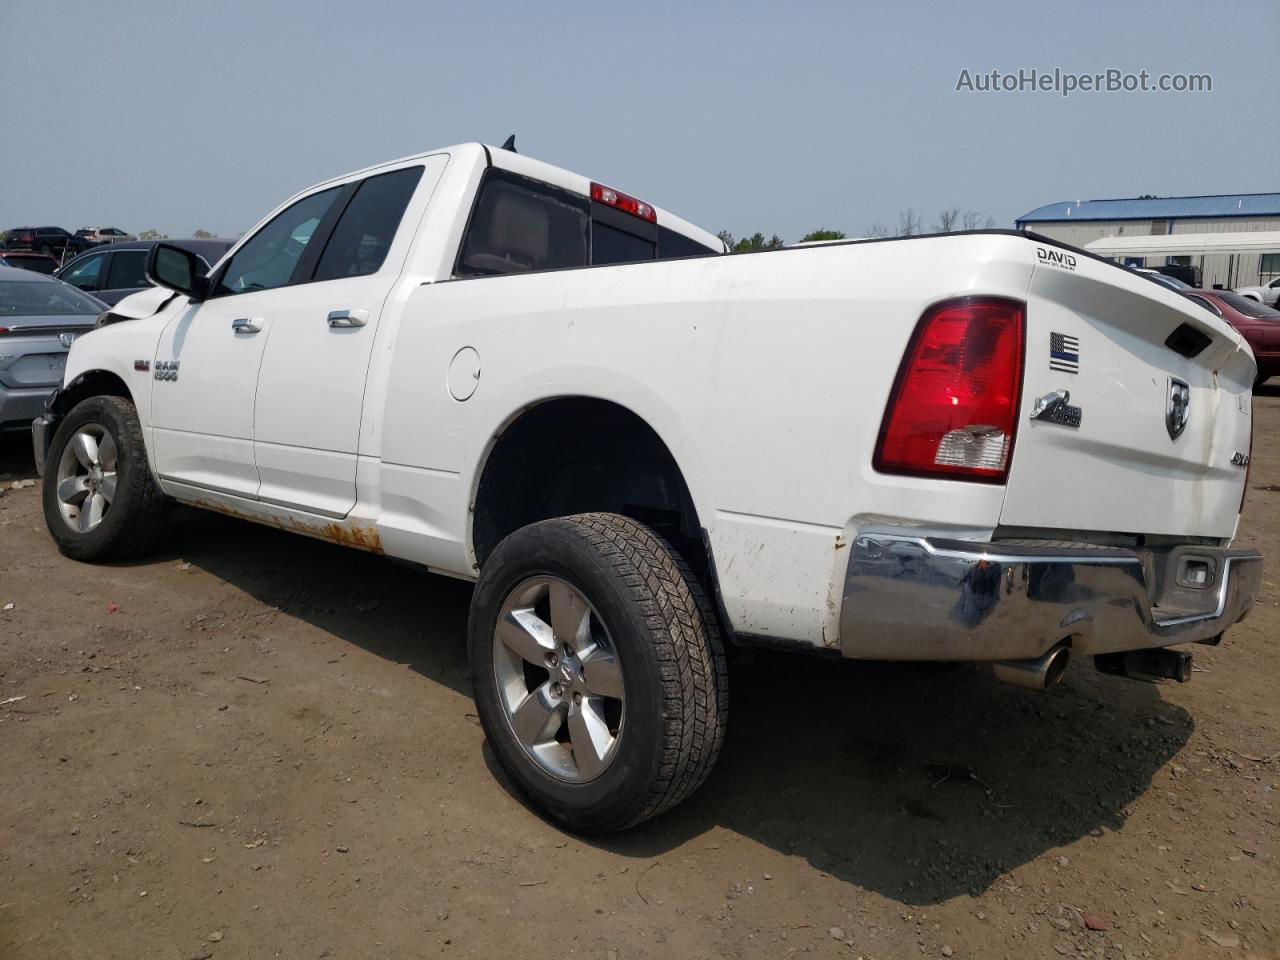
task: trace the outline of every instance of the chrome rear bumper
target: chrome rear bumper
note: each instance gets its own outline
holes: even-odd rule
[[[1151,582],[1158,579],[1149,558],[1129,549],[1102,547],[1019,546],[900,535],[865,534],[855,538],[846,577],[840,620],[841,649],[845,657],[891,660],[1014,660],[1038,657],[1067,638],[1075,654],[1103,654],[1213,639],[1244,617],[1258,596],[1262,580],[1262,558],[1257,552],[1196,546],[1184,548],[1208,563],[1208,580],[1188,591],[1185,583],[1158,593]],[[1172,592],[1183,602],[1177,612],[1160,608],[1157,597]],[[1186,606],[1187,596],[1195,597],[1193,609]]]

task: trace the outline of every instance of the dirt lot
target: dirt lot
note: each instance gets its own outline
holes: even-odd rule
[[[0,496],[0,872],[0,958],[485,957],[685,958],[690,957],[1280,957],[1280,585],[1273,558],[1261,606],[1217,648],[1197,647],[1193,683],[1155,686],[1100,676],[1082,663],[1048,696],[1001,686],[976,669],[931,670],[765,656],[735,666],[729,742],[704,790],[676,812],[611,841],[584,841],[548,826],[514,797],[496,770],[473,714],[462,639],[470,588],[367,556],[212,515],[183,513],[164,552],[141,564],[90,568],[60,557],[45,533],[35,487]],[[1255,459],[1240,541],[1280,558],[1280,388],[1258,396]],[[33,475],[24,437],[0,437],[4,486]]]

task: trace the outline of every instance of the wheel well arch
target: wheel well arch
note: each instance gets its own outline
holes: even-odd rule
[[[540,520],[586,512],[610,512],[628,516],[653,528],[675,548],[701,577],[707,573],[709,564],[701,524],[686,479],[668,445],[645,419],[615,402],[574,395],[545,400],[524,409],[496,435],[480,470],[472,500],[471,543],[476,564],[481,566],[500,541],[518,528]]]
[[[124,380],[116,374],[103,369],[93,369],[81,373],[55,393],[50,409],[56,414],[65,415],[79,403],[92,396],[107,395],[121,397],[133,402],[132,396]]]

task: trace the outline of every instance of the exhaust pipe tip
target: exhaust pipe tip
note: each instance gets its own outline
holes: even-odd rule
[[[1053,648],[1041,657],[1027,660],[1016,660],[996,661],[992,663],[992,671],[995,677],[1003,682],[1031,689],[1043,691],[1055,686],[1061,679],[1067,668],[1070,658],[1070,650],[1067,646],[1061,645]]]

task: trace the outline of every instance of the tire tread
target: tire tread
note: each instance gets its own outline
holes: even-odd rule
[[[651,529],[627,517],[610,513],[590,513],[546,522],[572,523],[603,560],[612,566],[618,579],[642,613],[655,646],[664,700],[660,773],[626,821],[607,827],[617,831],[651,818],[681,803],[707,779],[723,744],[728,718],[728,683],[727,664],[717,619],[703,588],[687,563]]]

